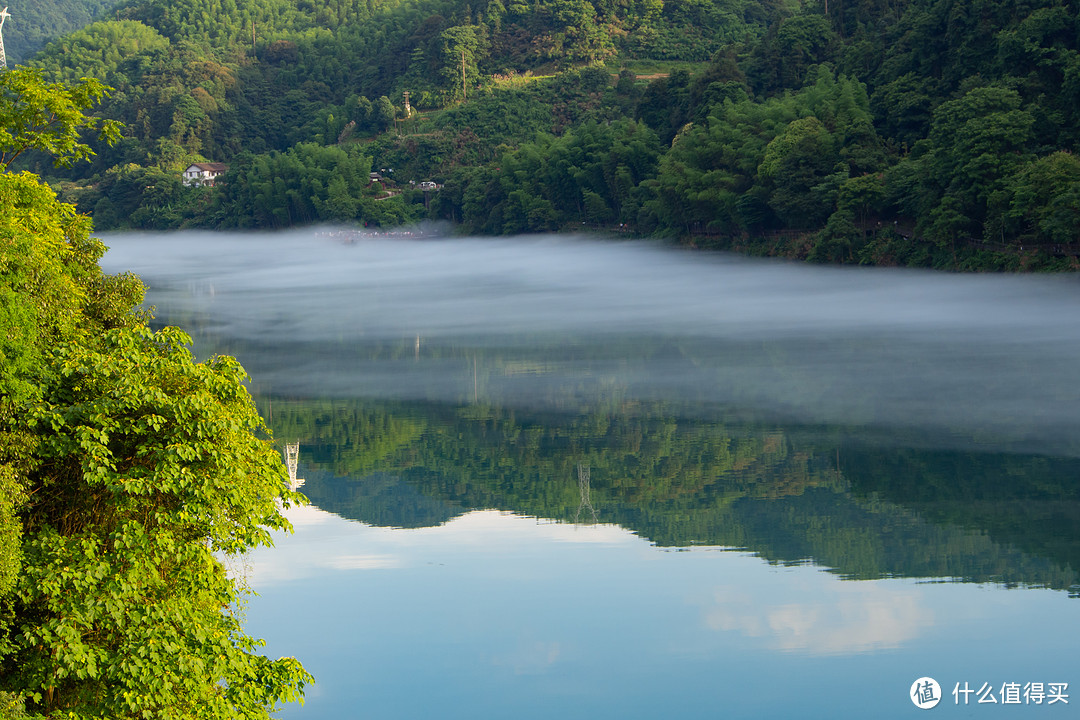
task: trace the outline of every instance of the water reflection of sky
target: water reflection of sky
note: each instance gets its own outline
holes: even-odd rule
[[[366,526],[310,507],[292,511],[296,534],[279,537],[275,549],[254,551],[247,560],[249,582],[262,596],[249,608],[249,632],[272,639],[268,653],[298,655],[317,678],[305,708],[288,707],[284,717],[335,718],[766,717],[902,717],[918,711],[905,697],[913,679],[926,675],[936,677],[949,694],[955,683],[1070,682],[1074,673],[1075,601],[1059,592],[895,580],[846,582],[813,566],[775,566],[747,553],[708,548],[685,551],[658,548],[619,527],[558,524],[492,511],[471,512],[438,527],[407,530]],[[1008,707],[1010,717],[1064,717],[1061,705]],[[950,693],[935,712],[960,717]]]
[[[192,234],[111,236],[105,268],[141,272],[163,319],[196,331],[199,351],[236,353],[262,390],[276,395],[499,404],[522,409],[615,407],[658,400],[694,413],[729,408],[738,416],[836,424],[874,433],[882,445],[1079,456],[1080,394],[1074,379],[1080,358],[1080,297],[1074,277],[965,276],[752,262],[641,243],[606,243],[559,237],[411,242],[375,237],[346,246],[307,230],[274,235]],[[953,705],[954,684],[1065,682],[1080,693],[1074,658],[1077,602],[1064,592],[905,579],[846,581],[820,567],[775,565],[744,551],[662,549],[620,527],[558,524],[491,511],[467,512],[439,526],[409,530],[375,527],[307,507],[292,514],[298,532],[248,556],[250,583],[263,594],[249,607],[249,632],[269,639],[268,654],[298,656],[317,678],[306,707],[283,710],[286,718],[798,718],[905,717],[921,713],[907,697],[915,678],[934,676],[946,692],[938,716],[1069,717],[1080,698],[1051,706]],[[945,518],[968,518],[965,526],[930,534],[950,550],[923,565],[895,551],[883,572],[970,573],[974,565],[940,566],[987,550],[987,526],[1004,514],[965,514],[944,502]],[[905,543],[904,523],[840,520],[825,539],[839,570],[839,555],[875,560],[847,529],[869,527],[871,540]],[[1042,502],[1074,498],[1054,464],[1048,485],[1059,495],[1043,499],[1029,476],[1019,497]],[[787,528],[820,535],[830,509],[855,506],[827,502]],[[776,514],[738,515],[762,538]],[[851,468],[874,474],[892,467],[868,456]],[[1026,505],[1013,524],[1054,515]],[[1055,549],[1050,531],[1033,534],[1035,548]],[[1069,538],[1034,570],[1068,556]],[[1004,566],[1024,560],[1012,550],[991,555]],[[959,464],[984,481],[985,462]],[[777,503],[774,512],[798,512],[798,503]],[[896,466],[917,473],[922,456]]]

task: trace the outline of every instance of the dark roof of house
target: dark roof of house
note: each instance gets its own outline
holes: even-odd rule
[[[225,173],[228,169],[228,165],[221,163],[193,163],[189,168],[193,167],[204,171],[218,173]]]

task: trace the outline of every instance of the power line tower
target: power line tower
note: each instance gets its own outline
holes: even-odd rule
[[[4,48],[2,30],[5,20],[11,16],[8,10],[8,6],[5,6],[3,10],[0,13],[0,69],[6,69],[7,67],[6,53]]]
[[[294,443],[286,443],[283,453],[284,454],[290,482],[290,489],[295,491],[304,484],[305,480],[297,477],[299,450],[299,442]]]
[[[578,480],[580,495],[580,503],[574,518],[574,523],[578,525],[583,508],[588,509],[592,517],[592,524],[598,521],[597,514],[592,504],[591,497],[591,490],[590,465],[578,464],[577,469]]]

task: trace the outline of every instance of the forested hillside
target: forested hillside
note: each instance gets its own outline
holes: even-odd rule
[[[53,78],[97,77],[116,89],[102,112],[127,124],[126,138],[113,148],[100,148],[94,162],[55,176],[64,197],[93,215],[99,228],[276,227],[315,222],[349,222],[385,226],[428,218],[451,220],[466,232],[514,233],[586,228],[679,238],[702,244],[830,261],[982,268],[1072,267],[1079,249],[1080,163],[1075,154],[1080,124],[1080,31],[1076,5],[1042,0],[917,0],[789,4],[722,0],[560,0],[475,4],[461,0],[128,0],[105,22],[95,23],[52,44],[33,62]],[[218,187],[183,187],[179,174],[191,161],[228,163],[230,170]]]
[[[4,0],[4,4],[8,6],[11,17],[4,24],[4,38],[5,50],[9,64],[25,62],[44,47],[48,41],[83,27],[115,4],[115,0]]]

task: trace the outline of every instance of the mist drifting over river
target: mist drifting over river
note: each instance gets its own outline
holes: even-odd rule
[[[745,259],[645,242],[610,242],[562,235],[492,239],[361,235],[310,229],[260,234],[190,232],[103,235],[110,250],[101,263],[107,272],[135,271],[150,287],[147,299],[163,322],[179,324],[195,336],[198,349],[235,353],[253,376],[256,389],[281,395],[350,396],[571,407],[576,403],[660,401],[809,423],[856,424],[888,431],[918,428],[937,444],[988,442],[1011,449],[1079,454],[1080,282],[1069,276],[964,275],[865,268],[838,268]]]

